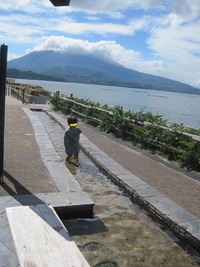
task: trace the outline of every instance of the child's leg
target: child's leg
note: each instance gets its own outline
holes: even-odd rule
[[[78,167],[79,165],[79,159],[78,158],[79,154],[74,154],[74,158],[76,161]]]
[[[74,156],[70,154],[69,153],[66,159],[66,161],[70,162],[70,159]]]

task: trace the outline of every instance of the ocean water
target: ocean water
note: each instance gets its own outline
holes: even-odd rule
[[[28,80],[16,79],[16,82],[32,84],[33,85],[40,85],[46,90],[53,92],[60,91],[61,94],[68,95],[73,94],[74,97],[86,99],[102,104],[106,104],[112,107],[117,105],[121,106],[126,110],[130,110],[137,112],[144,110],[145,113],[149,111],[156,115],[158,114],[163,116],[163,118],[168,120],[169,122],[182,123],[185,125],[190,126],[196,128],[200,128],[200,95],[195,95],[189,94],[168,92],[145,89],[131,88],[98,85],[74,83],[58,82],[46,81],[32,80]]]

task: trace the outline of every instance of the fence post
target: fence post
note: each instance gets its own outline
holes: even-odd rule
[[[22,92],[22,104],[26,103],[25,102],[25,89],[23,89]]]
[[[5,112],[5,102],[6,84],[6,78],[7,60],[7,46],[3,44],[2,46],[1,44],[0,55],[0,182],[3,182],[3,172],[4,154],[4,130]]]

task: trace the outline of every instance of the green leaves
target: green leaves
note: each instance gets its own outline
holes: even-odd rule
[[[74,98],[63,99],[57,96],[52,98],[51,102],[55,110],[61,111],[62,113],[70,115],[71,114],[75,115],[83,120],[87,123],[99,128],[108,133],[112,133],[115,137],[130,141],[137,146],[152,152],[161,154],[168,158],[168,160],[177,162],[181,166],[191,170],[200,171],[200,142],[195,140],[190,136],[185,133],[188,132],[192,132],[199,133],[200,131],[182,126],[183,125],[174,124],[170,127],[167,126],[167,120],[163,120],[162,116],[158,115],[154,116],[151,112],[144,113],[144,109],[137,113],[130,111],[124,111],[122,106],[116,106],[112,108],[106,105],[102,106],[98,103],[92,102],[89,100]]]

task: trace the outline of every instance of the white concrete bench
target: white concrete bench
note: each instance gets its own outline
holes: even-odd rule
[[[52,207],[45,204],[34,206],[22,206],[6,208],[6,211],[11,231],[19,261],[21,267],[53,267],[57,266],[62,267],[87,267],[89,265],[75,243],[72,239]]]

